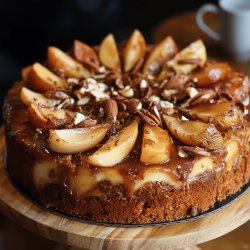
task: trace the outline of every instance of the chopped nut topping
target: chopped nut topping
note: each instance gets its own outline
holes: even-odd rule
[[[192,64],[199,65],[200,66],[202,62],[200,58],[186,58],[188,59],[178,60],[179,65],[180,64]]]
[[[73,121],[74,125],[76,125],[87,119],[88,117],[81,113],[77,112],[75,114],[74,123]]]
[[[166,101],[160,101],[160,106],[163,108],[170,108],[170,109],[174,107],[173,103]]]
[[[160,89],[164,88],[168,81],[168,79],[164,79],[166,80],[163,80],[161,84],[159,86]]]
[[[188,154],[181,148],[183,147],[178,147],[178,155],[182,158],[187,158],[188,156]]]
[[[140,83],[140,88],[147,88],[148,86],[148,84],[146,80],[144,79],[142,79]]]
[[[159,103],[160,102],[160,98],[158,96],[152,95],[154,96],[150,96],[148,100],[152,102],[156,102]]]
[[[91,99],[90,97],[86,96],[77,101],[77,105],[79,105],[79,106],[87,104]]]
[[[74,104],[75,102],[73,98],[69,98],[65,100],[60,104],[59,103],[58,108],[63,108],[64,109],[71,108]]]
[[[161,121],[160,118],[148,111],[149,110],[141,109],[143,110],[139,110],[138,113],[143,121],[151,125],[156,126],[160,125]]]
[[[91,127],[97,124],[97,120],[89,119],[87,119],[81,122],[76,125],[76,128],[80,128]]]
[[[249,97],[246,97],[243,101],[243,105],[246,106],[248,106],[250,102],[249,99]]]
[[[188,117],[187,119],[186,117],[182,115],[181,118],[181,120],[186,121],[188,121]]]
[[[122,111],[126,111],[127,109],[127,107],[125,103],[121,102],[117,102],[118,110]]]
[[[167,89],[169,90],[165,89],[162,93],[162,97],[167,99],[168,98],[172,95],[176,94],[177,92],[178,94],[178,91],[174,89]]]
[[[174,76],[166,83],[165,88],[168,89],[183,89],[189,78],[187,75],[185,75],[179,74],[181,75],[176,75]]]
[[[66,92],[59,90],[49,90],[51,91],[46,91],[43,95],[48,98],[51,99],[64,100],[70,98],[70,97]]]
[[[79,83],[79,79],[75,78],[68,78],[67,81],[68,83],[73,84],[78,84]]]
[[[187,92],[190,98],[192,98],[198,94],[199,93],[196,88],[192,87],[188,87],[187,90]]]
[[[134,91],[130,86],[126,86],[126,87],[118,92],[124,97],[130,98],[131,97],[134,95]]]
[[[108,119],[109,118],[116,120],[117,115],[118,113],[118,109],[117,102],[114,100],[109,99],[104,102],[104,113]]]
[[[201,91],[196,95],[192,98],[190,99],[189,104],[190,105],[195,105],[203,103],[206,103],[210,101],[218,94],[213,90],[207,89],[209,90],[205,90]]]
[[[210,153],[208,152],[203,148],[198,147],[182,146],[183,147],[178,147],[180,148],[185,152],[189,154],[189,155],[198,156],[210,156]]]
[[[128,101],[127,105],[128,109],[132,112],[136,112],[136,111],[141,109],[142,107],[142,105],[139,99],[132,99]]]
[[[98,71],[99,73],[103,73],[107,71],[106,70],[105,66],[100,66],[102,67],[99,67]]]
[[[87,83],[88,83],[92,85],[92,84],[96,84],[98,82],[94,79],[92,78],[88,78],[86,79]]]

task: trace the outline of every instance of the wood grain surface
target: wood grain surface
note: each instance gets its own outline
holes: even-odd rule
[[[4,145],[3,130],[1,127],[0,134],[0,208],[2,212],[27,229],[42,236],[59,242],[64,244],[81,248],[98,250],[97,249],[121,250],[126,249],[175,249],[182,248],[205,242],[225,234],[238,227],[250,219],[250,192],[248,192],[232,204],[221,211],[195,221],[168,226],[154,227],[147,226],[136,228],[125,228],[109,227],[89,224],[71,220],[52,214],[37,206],[18,192],[7,177],[3,165],[3,153]]]

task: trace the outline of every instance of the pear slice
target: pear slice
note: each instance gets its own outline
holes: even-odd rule
[[[46,68],[42,65],[38,63],[34,63],[36,64],[33,64],[29,72],[27,86],[35,91],[41,92],[45,92],[45,91],[57,89],[66,87],[66,83],[59,77]]]
[[[34,162],[34,165],[32,169],[29,170],[33,172],[33,174],[32,175],[34,183],[34,184],[36,187],[37,188],[41,190],[41,189],[49,184],[58,184],[58,169],[56,164],[55,161],[51,160],[47,160],[43,159],[45,160],[41,160]]]
[[[170,131],[177,139],[186,144],[192,146],[203,147],[209,150],[213,150],[219,148],[223,145],[223,138],[221,134],[215,127],[213,124],[209,124],[197,121],[181,120],[175,117],[164,115],[163,117],[167,126]]]
[[[61,50],[55,47],[49,47],[48,49],[47,56],[47,60],[48,64],[53,71],[60,72],[67,78],[73,77],[74,78],[81,78],[85,77],[86,78],[91,76],[91,73],[83,66]]]
[[[159,164],[165,162],[170,158],[171,150],[171,140],[167,131],[162,129],[162,128],[145,124],[144,129],[142,145],[141,158],[140,157],[141,162],[145,163],[146,164]]]
[[[27,66],[23,68],[22,67],[21,76],[22,74],[22,79],[26,81],[28,80],[28,76],[32,67],[33,66]]]
[[[112,34],[110,34],[104,38],[100,46],[99,54],[99,58],[102,64],[106,67],[110,69],[116,70],[120,70],[120,61],[119,54],[115,40]]]
[[[203,70],[192,75],[192,79],[196,79],[195,83],[197,87],[204,87],[220,82],[224,81],[226,79],[227,75],[231,70],[230,66],[226,63],[214,63],[207,65]]]
[[[28,106],[34,103],[35,104],[40,104],[51,107],[56,105],[60,103],[60,100],[49,99],[43,96],[42,94],[32,91],[29,89],[25,87],[22,87],[20,94],[20,97],[23,103]]]
[[[80,166],[76,174],[70,178],[70,185],[72,188],[73,193],[79,197],[80,197],[88,192],[88,195],[95,196],[98,194],[96,191],[99,190],[99,195],[103,195],[99,189],[98,188],[98,183],[102,182],[103,181],[109,181],[112,185],[116,185],[122,183],[123,183],[123,176],[120,174],[119,169],[113,168],[100,168],[96,171],[91,171],[91,169],[84,166]],[[97,189],[94,188],[97,187]]]
[[[226,158],[225,157],[227,171],[231,171],[237,157],[239,157],[241,151],[241,147],[239,141],[235,140],[229,140],[226,144],[226,149],[227,153]]]
[[[201,40],[197,40],[181,51],[174,57],[174,59],[169,62],[168,65],[174,69],[177,73],[182,74],[188,74],[193,70],[199,66],[199,67],[203,67],[205,65],[207,58],[206,49],[204,44]]]
[[[155,75],[153,74],[159,73],[164,62],[170,59],[176,54],[178,50],[176,45],[172,37],[171,36],[167,36],[164,40],[157,44],[153,47],[151,52],[145,63],[143,70],[143,73],[146,74]]]
[[[136,119],[129,125],[124,128],[116,135],[112,137],[110,137],[108,141],[99,149],[92,155],[88,158],[88,163],[96,166],[105,167],[113,166],[113,165],[117,164],[123,160],[130,152],[133,148],[137,138],[138,134],[138,120]]]
[[[236,106],[232,103],[228,102],[221,102],[223,103],[207,104],[202,104],[198,106],[191,108],[187,111],[189,116],[192,117],[197,118],[202,121],[206,122],[210,122],[214,124],[218,129],[222,130],[226,130],[230,128],[240,126],[243,122],[243,114],[241,110]]]
[[[65,110],[54,107],[47,107],[40,104],[36,105],[37,104],[31,104],[28,109],[27,111],[27,115],[33,127],[37,128],[41,128],[45,130],[60,128],[60,127],[73,121],[74,115],[74,113],[70,111],[65,111]]]
[[[169,186],[180,187],[182,184],[183,183],[179,181],[174,178],[173,177],[169,172],[163,169],[162,169],[158,166],[147,166],[145,169],[144,173],[143,171],[143,176],[139,179],[137,179],[132,188],[133,188],[132,191],[133,193],[137,191],[139,189],[143,187],[149,183],[156,182],[161,183],[165,183],[169,185]]]
[[[189,174],[188,176],[188,180],[190,181],[203,174],[206,172],[213,171],[214,167],[214,165],[212,159],[209,157],[203,157],[197,160],[196,160],[193,166],[192,170]]]
[[[98,125],[90,128],[78,128],[68,129],[54,130],[50,130],[49,138],[48,141],[48,145],[51,150],[59,153],[70,154],[82,152],[90,149],[94,147],[101,142],[107,133],[109,128],[109,124]]]
[[[71,52],[74,59],[83,64],[92,64],[98,67],[99,65],[99,61],[97,56],[94,50],[86,44],[78,40],[75,40],[72,47]]]
[[[131,70],[139,60],[143,58],[145,54],[147,47],[143,36],[139,30],[135,30],[132,34],[127,42],[126,46],[124,49],[124,54],[123,52],[124,60],[124,68],[125,72],[127,72]]]

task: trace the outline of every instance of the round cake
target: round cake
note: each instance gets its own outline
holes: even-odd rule
[[[196,215],[212,208],[217,201],[221,201],[239,190],[250,179],[250,129],[248,116],[249,94],[250,86],[248,78],[244,73],[232,69],[228,64],[207,59],[206,48],[200,39],[179,51],[172,37],[168,36],[155,46],[147,45],[141,32],[136,29],[125,43],[117,44],[112,34],[105,37],[99,46],[90,46],[76,39],[70,51],[66,53],[55,47],[48,47],[46,63],[34,63],[22,70],[22,79],[11,88],[5,100],[4,111],[7,156],[6,157],[7,168],[12,178],[36,200],[48,207],[52,207],[64,213],[97,222],[140,224],[171,221]]]

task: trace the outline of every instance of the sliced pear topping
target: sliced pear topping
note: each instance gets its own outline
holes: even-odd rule
[[[20,94],[20,97],[23,103],[28,106],[32,104],[40,104],[51,107],[56,105],[60,103],[60,100],[49,99],[43,96],[43,95],[36,92],[32,91],[25,87],[22,87]]]
[[[128,41],[124,50],[124,68],[125,72],[130,71],[135,65],[139,60],[143,58],[146,51],[146,44],[143,36],[140,31],[136,30],[135,30],[130,37]]]
[[[120,61],[119,54],[115,40],[112,34],[109,34],[109,35],[105,37],[100,46],[99,54],[99,58],[102,64],[108,68],[111,69],[116,70],[120,70]]]
[[[226,130],[230,128],[240,126],[243,122],[243,114],[241,110],[236,106],[233,104],[229,102],[222,102],[224,103],[206,104],[201,105],[191,108],[188,112],[191,117],[197,118],[202,121],[206,122],[210,122],[214,124],[218,129],[222,130]]]
[[[170,59],[176,54],[178,50],[176,45],[172,37],[171,36],[167,36],[164,40],[154,46],[148,58],[145,63],[144,68],[143,70],[144,74],[153,74],[159,73],[164,62]]]
[[[58,182],[58,177],[57,170],[58,170],[57,166],[55,162],[51,160],[45,160],[36,162],[35,163],[32,169],[33,173],[32,176],[33,174],[34,185],[37,187],[35,188],[41,189],[49,184],[55,183],[56,185]]]
[[[220,82],[225,80],[229,71],[231,70],[230,66],[226,63],[214,63],[206,66],[203,70],[192,75],[192,78],[195,79],[196,85],[198,87],[203,87]]]
[[[62,88],[66,87],[66,83],[59,77],[46,68],[40,64],[38,63],[34,63],[36,64],[33,64],[29,72],[27,86],[34,90],[39,92],[43,92],[60,88]]]
[[[70,178],[70,184],[72,188],[73,193],[79,197],[83,195],[87,192],[92,196],[96,196],[96,192],[98,191],[94,188],[99,186],[97,184],[103,181],[109,181],[111,184],[116,185],[122,183],[123,183],[123,178],[119,171],[119,169],[113,168],[101,168],[94,172],[92,171],[88,168],[84,166],[81,166],[73,177]],[[99,192],[100,196],[102,194],[100,190],[98,189],[100,193]]]
[[[133,148],[137,138],[138,132],[138,120],[136,119],[129,125],[124,128],[116,135],[112,137],[110,137],[108,141],[99,149],[92,155],[88,158],[88,163],[96,166],[105,167],[113,166],[113,165],[117,164],[123,160],[130,152]]]
[[[86,78],[90,76],[91,74],[87,69],[64,52],[61,50],[55,47],[49,47],[48,50],[47,57],[47,61],[51,69],[55,71],[63,74],[66,78],[70,77],[77,78],[81,78],[85,77]]]
[[[214,166],[213,163],[212,159],[209,157],[204,157],[200,159],[199,159],[194,163],[192,171],[190,172],[188,176],[188,180],[191,180],[204,173],[205,172],[212,171]]]
[[[32,105],[28,108],[27,113],[29,120],[34,127],[37,128],[41,128],[47,130],[52,129],[59,128],[68,123],[72,122],[74,117],[74,113],[69,111],[67,111],[53,107],[51,108],[44,106],[40,104],[36,105],[37,104],[30,104]]]
[[[199,66],[199,67],[203,67],[205,64],[207,59],[206,50],[204,43],[200,40],[197,40],[181,51],[177,54],[173,60],[168,63],[168,65],[174,69],[177,73],[184,74],[188,74],[193,70]]]
[[[96,66],[97,68],[99,65],[99,61],[97,56],[94,50],[86,44],[78,40],[75,40],[73,44],[71,52],[73,57],[79,62],[83,64]]]
[[[167,126],[170,131],[177,139],[186,144],[192,146],[204,147],[208,149],[209,150],[213,150],[219,148],[223,145],[223,138],[221,134],[215,127],[213,124],[208,124],[201,122],[197,121],[181,120],[177,118],[165,115],[163,117]]]
[[[54,130],[50,130],[50,133],[48,141],[48,145],[51,150],[59,153],[70,154],[82,152],[90,149],[93,148],[102,141],[108,131],[110,125],[104,124],[101,125],[99,125],[89,128],[78,128],[68,129]]]
[[[225,159],[226,163],[227,170],[230,171],[231,171],[232,168],[236,158],[240,155],[241,149],[241,147],[239,141],[235,140],[229,140],[226,144],[226,146],[227,154]]]
[[[23,80],[27,81],[28,80],[28,76],[30,71],[32,67],[33,66],[26,66],[28,67],[24,67],[21,72],[22,78]]]
[[[169,136],[167,131],[162,129],[159,127],[153,126],[146,124],[144,127],[141,156],[140,161],[146,164],[157,164],[165,162],[169,159],[171,152],[171,146],[172,146],[170,137]]]
[[[145,170],[143,174],[142,179],[138,179],[135,183],[134,187],[133,188],[133,192],[137,191],[138,189],[143,187],[148,183],[157,182],[161,183],[165,183],[171,186],[173,186],[177,187],[182,185],[183,184],[179,181],[173,178],[170,173],[167,172],[156,166],[149,167],[149,165]]]

